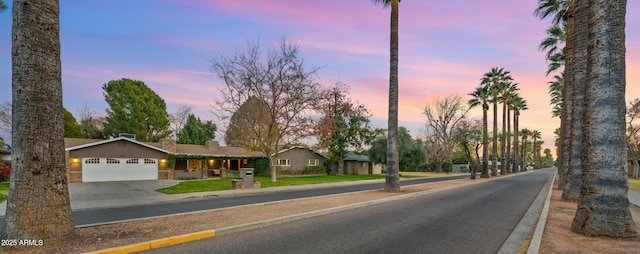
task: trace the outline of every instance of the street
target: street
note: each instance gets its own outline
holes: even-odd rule
[[[202,199],[184,201],[168,202],[131,206],[75,210],[73,212],[74,221],[77,227],[82,227],[113,223],[123,221],[170,215],[197,211],[201,211],[253,204],[319,196],[370,190],[380,189],[384,188],[384,183],[369,183],[364,184],[326,188],[312,188],[304,190],[271,192],[251,195],[241,195],[226,197],[214,197]],[[433,182],[466,178],[470,176],[466,175],[454,175],[454,176],[431,178],[408,179],[401,182],[403,186]],[[0,216],[0,228],[4,221],[4,216]]]
[[[205,240],[149,251],[151,253],[344,253],[496,253],[511,233],[546,182],[555,171],[550,169],[527,173],[451,190],[347,211],[239,233],[213,237]]]

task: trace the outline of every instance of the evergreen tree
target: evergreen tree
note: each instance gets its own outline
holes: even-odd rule
[[[177,143],[182,144],[191,144],[204,145],[206,141],[211,140],[215,138],[215,132],[217,129],[216,125],[209,121],[203,122],[200,118],[196,118],[193,114],[189,114],[185,125],[177,135]]]
[[[162,138],[169,136],[170,132],[169,127],[169,121],[165,101],[141,81],[134,80],[123,78],[123,79],[111,81],[103,85],[104,95],[106,101],[110,107],[107,111],[106,121],[103,130],[106,137],[115,137],[122,133],[136,134],[136,139],[140,141],[155,142]]]
[[[64,137],[71,138],[81,138],[83,137],[80,125],[77,122],[74,116],[65,108],[63,108],[64,112]]]

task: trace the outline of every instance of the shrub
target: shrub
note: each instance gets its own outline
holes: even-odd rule
[[[11,169],[8,165],[7,166],[1,158],[0,160],[0,181],[5,181],[9,180]]]
[[[277,175],[298,175],[319,174],[326,174],[327,169],[323,166],[306,166],[303,170],[297,169],[288,169],[290,168],[285,169],[278,167],[277,170]]]
[[[264,158],[259,158],[254,161],[254,175],[257,176],[270,176],[269,169],[269,163],[268,159]]]

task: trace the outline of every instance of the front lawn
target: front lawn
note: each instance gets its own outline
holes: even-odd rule
[[[4,183],[0,183],[0,203],[5,201],[7,198],[8,193],[9,189],[9,183],[7,182],[2,182]]]
[[[289,177],[281,177],[276,180],[278,181],[272,184],[270,177],[255,177],[254,180],[260,182],[261,187],[264,188],[284,186],[289,186],[310,184],[314,184],[332,182],[357,181],[379,179],[384,179],[385,175],[344,175],[342,176],[329,175],[325,176],[311,176]],[[158,189],[157,191],[166,194],[174,194],[211,191],[228,190],[232,190],[231,183],[231,179],[211,179],[207,180],[188,180],[167,188]]]

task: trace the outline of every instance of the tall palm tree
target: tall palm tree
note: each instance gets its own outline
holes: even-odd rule
[[[588,55],[588,69],[584,101],[585,111],[583,125],[583,154],[581,192],[572,226],[572,231],[591,236],[637,237],[638,233],[629,211],[627,168],[626,156],[625,109],[626,66],[625,61],[625,27],[626,1],[608,0],[601,1],[596,4],[592,2],[578,1],[577,4],[588,4],[590,8],[576,8],[588,17],[589,48]]]
[[[490,100],[493,104],[493,132],[492,155],[492,165],[491,176],[497,176],[497,149],[498,145],[497,120],[497,105],[499,98],[501,92],[506,83],[511,81],[512,79],[509,71],[506,71],[502,68],[493,67],[489,72],[485,73],[481,80],[481,84],[485,85],[490,87],[491,96],[491,100]]]
[[[469,95],[473,97],[468,103],[471,108],[481,105],[483,110],[483,136],[482,140],[483,142],[482,167],[481,174],[481,178],[489,178],[488,169],[488,120],[487,113],[489,109],[488,103],[490,98],[490,94],[489,87],[481,85],[482,86],[477,87],[475,91]]]
[[[507,112],[509,111],[511,100],[513,96],[519,89],[517,83],[509,82],[501,82],[502,86],[500,90],[500,94],[498,100],[503,106],[502,124],[501,147],[501,167],[500,174],[503,175],[507,174],[507,171],[509,171],[509,158],[507,138],[510,134],[510,131],[507,127]]]
[[[538,142],[538,141],[541,137],[541,132],[537,130],[532,130],[531,133],[530,133],[533,140],[532,145],[533,143],[533,149],[534,165],[534,169],[540,169],[540,157],[539,159],[540,148]]]
[[[7,7],[4,2],[3,0],[0,0],[0,12],[3,12]]]
[[[386,176],[385,191],[390,192],[396,192],[400,191],[399,174],[398,134],[398,47],[398,33],[399,11],[399,4],[400,0],[371,0],[375,4],[382,4],[384,8],[391,7],[390,45],[390,69],[389,92],[388,125],[387,163],[386,170]]]
[[[40,239],[49,247],[66,244],[74,238],[75,230],[71,210],[66,175],[66,167],[63,136],[64,131],[62,97],[59,27],[59,1],[14,0],[12,8],[13,21],[12,32],[12,151],[13,159],[5,217],[1,239]]]
[[[570,116],[569,127],[564,130],[568,132],[564,137],[569,139],[568,146],[563,148],[567,151],[562,153],[569,156],[563,158],[565,162],[563,165],[569,165],[564,170],[563,191],[562,200],[567,201],[577,201],[580,194],[580,186],[582,171],[582,158],[581,158],[583,138],[583,126],[584,104],[585,87],[586,79],[589,33],[587,24],[589,19],[586,12],[581,10],[589,7],[584,1],[580,1],[570,7],[569,12],[573,17],[573,21],[567,21],[568,25],[573,27],[573,33],[571,37],[570,35],[572,47],[570,60],[565,67],[565,72],[568,73],[567,78],[569,82],[566,96],[569,96],[571,105],[568,105],[571,111],[566,113]]]
[[[573,15],[569,9],[573,6],[574,0],[538,0],[538,6],[533,14],[541,19],[552,17],[552,26],[558,26],[564,28],[565,36],[557,34],[553,35],[558,38],[557,42],[561,42],[563,36],[565,40],[565,48],[560,52],[552,54],[551,51],[547,53],[547,59],[550,63],[546,76],[554,71],[559,69],[572,59],[573,47],[572,41],[573,33]],[[558,172],[560,177],[559,181],[562,189],[566,182],[565,169],[569,167],[568,162],[569,152],[568,153],[570,129],[570,118],[571,96],[567,95],[567,90],[571,91],[571,77],[567,81],[567,86],[563,86],[562,97],[564,110],[562,111],[560,133],[560,140],[557,151],[558,153]],[[553,49],[553,47],[543,47],[544,41],[551,42],[544,39],[540,46],[541,49]],[[570,73],[565,68],[564,74],[570,77]]]
[[[522,147],[521,151],[522,149],[521,171],[527,171],[527,167],[528,149],[528,138],[531,134],[530,130],[525,128],[520,131]]]
[[[514,120],[514,129],[513,134],[514,132],[513,143],[513,150],[514,154],[512,158],[513,158],[512,173],[516,173],[520,171],[518,170],[519,164],[520,159],[519,154],[519,119],[520,111],[528,109],[527,106],[526,100],[518,96],[513,98],[511,103],[514,114],[513,118]]]

